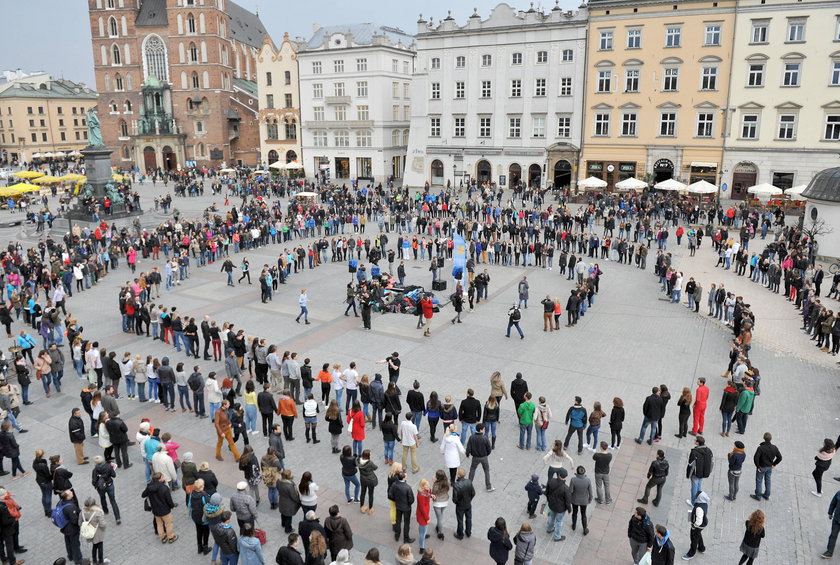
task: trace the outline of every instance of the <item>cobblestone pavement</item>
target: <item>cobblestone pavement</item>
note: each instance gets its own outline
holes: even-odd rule
[[[614,505],[590,507],[590,534],[585,537],[564,523],[565,542],[553,543],[544,532],[544,517],[537,520],[537,564],[631,563],[625,527],[645,482],[645,473],[656,447],[665,448],[672,469],[661,506],[650,508],[653,520],[670,528],[679,556],[688,549],[687,484],[684,471],[691,442],[672,437],[677,424],[675,401],[669,405],[660,446],[639,446],[631,440],[641,422],[641,405],[652,384],[667,383],[675,398],[681,388],[706,375],[711,386],[706,437],[717,458],[714,473],[703,485],[712,497],[703,563],[731,563],[738,558],[744,520],[758,506],[767,511],[767,534],[758,563],[816,563],[828,536],[827,504],[838,486],[827,472],[823,499],[812,497],[812,459],[823,438],[837,436],[836,366],[795,328],[796,317],[789,302],[729,273],[714,272],[715,257],[705,247],[692,259],[675,250],[676,266],[702,282],[705,290],[718,279],[750,301],[758,319],[752,357],[765,379],[745,437],[748,457],[737,502],[723,501],[726,485],[725,455],[734,440],[719,437],[719,401],[731,333],[718,322],[662,300],[652,272],[600,261],[604,274],[595,305],[574,329],[543,334],[539,300],[546,295],[565,297],[572,285],[555,270],[491,267],[490,300],[463,316],[463,325],[448,324],[449,309],[435,317],[431,338],[422,338],[411,315],[375,315],[372,332],[361,332],[359,319],[344,317],[342,299],[348,275],[345,264],[327,265],[293,276],[268,305],[259,304],[258,286],[228,287],[216,266],[192,270],[192,276],[159,302],[198,317],[205,314],[237,325],[312,360],[312,364],[356,361],[362,374],[383,370],[374,361],[397,349],[403,361],[402,388],[417,378],[424,393],[452,394],[457,403],[471,386],[480,400],[489,394],[489,374],[499,369],[508,383],[521,370],[535,395],[545,395],[555,415],[548,431],[549,441],[565,435],[562,419],[575,394],[582,396],[588,410],[596,399],[608,407],[613,396],[624,398],[627,409],[623,447],[615,453],[611,477]],[[504,401],[498,443],[490,462],[495,493],[485,493],[478,472],[473,537],[460,543],[453,539],[454,511],[446,512],[446,540],[429,539],[441,564],[489,564],[485,531],[499,514],[505,517],[512,532],[526,519],[524,486],[533,471],[546,476],[539,452],[516,450],[517,429],[511,401]],[[388,526],[380,434],[370,431],[365,442],[380,466],[374,516],[363,516],[343,499],[340,465],[325,441],[314,447],[299,439],[286,444],[287,464],[297,476],[309,469],[320,486],[319,513],[324,517],[330,504],[338,504],[354,529],[353,563],[360,563],[369,546],[379,546],[384,563],[394,563],[395,544]],[[116,482],[124,523],[117,527],[109,518],[104,553],[115,564],[158,562],[209,563],[209,558],[195,555],[193,531],[179,490],[173,498],[182,503],[174,512],[178,543],[162,546],[157,542],[139,496],[144,486],[140,464],[120,474]],[[19,419],[32,432],[18,437],[26,468],[36,447],[66,456],[80,498],[92,494],[89,466],[75,466],[66,433],[70,409],[78,404],[79,381],[68,369],[63,393],[46,400],[36,382],[30,389],[35,404],[26,408]],[[113,350],[170,357],[175,363],[189,360],[163,344],[121,333],[117,305],[117,287],[129,277],[123,266],[93,289],[69,300],[69,310],[83,322],[87,335]],[[241,475],[232,461],[214,461],[215,434],[207,421],[198,422],[189,414],[163,412],[160,406],[122,400],[119,404],[131,431],[143,416],[175,436],[183,452],[192,451],[197,461],[210,461],[220,478],[222,495],[229,496]],[[3,481],[23,507],[21,540],[28,548],[27,563],[48,564],[64,553],[62,536],[41,512],[33,474],[21,479]],[[752,456],[764,431],[771,431],[785,458],[774,473],[772,500],[758,504],[748,497],[753,481]],[[523,273],[529,276],[532,306],[523,315],[524,340],[505,339],[506,310],[516,297],[516,284]],[[277,513],[262,504],[259,525],[268,532],[267,559],[270,563],[284,538]],[[437,445],[422,441],[419,452],[421,472],[408,478],[413,486],[444,465]],[[298,291],[308,287],[312,325],[295,324]],[[186,217],[192,217],[217,196],[175,201]],[[409,262],[408,281],[431,284],[426,262]],[[276,246],[248,252],[253,269],[276,258]],[[592,474],[591,452],[571,455]],[[261,436],[250,436],[259,456],[267,444]],[[101,452],[94,438],[84,446],[89,455]],[[202,361],[203,372],[224,370],[220,365]],[[147,259],[138,265],[145,270],[152,264]]]

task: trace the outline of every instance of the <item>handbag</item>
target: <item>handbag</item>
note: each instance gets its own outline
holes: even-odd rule
[[[541,427],[542,430],[544,430],[548,429],[549,425],[549,421],[545,420],[544,420],[540,427]]]
[[[355,419],[351,418],[348,424],[347,429],[349,434],[352,435],[353,430],[354,420]]]
[[[145,498],[144,501],[144,511],[149,512],[151,512],[152,509],[150,501],[148,498]]]
[[[267,536],[266,532],[262,529],[258,528],[254,528],[254,537],[256,537],[259,541],[261,545],[265,545],[267,541]]]

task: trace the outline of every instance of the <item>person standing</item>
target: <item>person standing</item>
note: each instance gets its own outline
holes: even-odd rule
[[[232,513],[225,509],[221,514],[220,521],[211,527],[211,531],[214,541],[219,550],[220,565],[236,565],[238,561],[238,541],[237,536],[230,523]]]
[[[708,509],[709,497],[704,491],[699,491],[696,497],[689,517],[690,523],[690,546],[689,551],[681,558],[684,560],[689,560],[693,558],[697,551],[704,553],[706,549],[702,535],[703,530],[708,524]]]
[[[271,385],[268,381],[263,384],[263,391],[257,395],[257,407],[261,415],[262,425],[262,432],[264,437],[268,437],[270,431],[273,427],[273,420],[275,412],[275,402],[271,390]]]
[[[92,470],[92,485],[99,495],[102,510],[107,513],[108,509],[108,501],[109,499],[113,510],[117,525],[121,525],[121,519],[120,510],[115,498],[115,489],[114,480],[116,477],[115,467],[114,463],[106,461],[104,457],[97,455],[94,459],[95,466]]]
[[[564,447],[568,449],[571,437],[576,433],[578,441],[578,447],[577,452],[579,456],[583,450],[583,434],[587,419],[587,411],[582,405],[582,398],[576,395],[575,402],[567,411],[565,419],[565,423],[569,426],[566,437],[564,441]]]
[[[729,437],[732,423],[735,413],[739,398],[738,393],[732,381],[728,380],[721,399],[720,409],[722,420],[722,425],[720,435],[723,437]]]
[[[416,474],[421,469],[417,463],[416,452],[420,437],[417,428],[413,422],[412,413],[408,412],[404,421],[400,423],[398,430],[398,437],[402,445],[403,450],[401,462],[404,469],[406,469],[406,461],[410,453],[412,468],[412,472]]]
[[[824,443],[815,457],[815,467],[812,473],[815,481],[816,489],[810,493],[818,497],[822,497],[822,477],[824,472],[831,466],[831,462],[836,452],[836,446],[833,440],[829,438],[825,438]]]
[[[309,301],[306,288],[302,288],[300,292],[298,303],[299,303],[300,311],[299,315],[298,315],[295,320],[298,324],[301,317],[304,317],[305,324],[310,324],[308,317],[308,303]]]
[[[458,412],[458,417],[461,424],[461,430],[460,439],[462,444],[466,444],[469,435],[475,433],[476,429],[476,424],[481,420],[482,412],[482,407],[480,402],[474,398],[474,391],[470,387],[467,391],[467,397],[461,401]],[[414,410],[409,403],[409,407]],[[422,416],[422,406],[420,414]]]
[[[771,484],[772,472],[782,460],[782,456],[778,448],[771,443],[773,437],[769,432],[765,432],[762,443],[758,447],[754,455],[754,462],[756,469],[755,483],[756,483],[755,493],[750,495],[754,500],[769,500],[771,492]],[[762,493],[762,481],[764,484],[764,490]]]
[[[831,520],[831,528],[826,551],[820,556],[824,559],[831,559],[835,548],[838,536],[840,533],[840,490],[836,492],[829,505],[828,512],[829,519]]]
[[[628,537],[630,545],[632,559],[635,565],[638,565],[646,553],[651,551],[653,547],[655,539],[654,529],[646,510],[642,507],[637,507],[630,519],[628,526]],[[674,565],[672,560],[671,565]]]
[[[515,304],[507,311],[508,317],[508,322],[506,334],[506,338],[510,338],[510,331],[512,327],[515,327],[519,334],[521,339],[524,339],[524,334],[520,326],[521,312],[518,306]]]
[[[431,323],[434,312],[434,304],[431,295],[424,295],[420,301],[420,307],[425,328],[423,335],[426,337],[430,337]]]
[[[562,541],[567,538],[562,533],[563,520],[566,514],[572,507],[570,492],[566,484],[566,480],[568,473],[565,468],[560,468],[556,476],[549,480],[547,484],[546,491],[547,505],[549,510],[546,529],[547,533],[553,533],[552,537],[553,541]]]
[[[450,478],[450,482],[454,483],[456,478],[457,470],[460,466],[463,457],[466,456],[466,450],[461,443],[454,424],[445,430],[443,439],[441,443],[440,450],[444,457],[444,464],[449,470]]]
[[[84,529],[83,534],[89,533],[91,527],[93,530],[93,535],[89,538],[85,536],[87,541],[92,544],[91,555],[91,562],[94,564],[105,563],[103,552],[104,539],[106,526],[105,522],[103,508],[96,506],[94,497],[88,497],[85,501],[84,508],[80,510],[78,521],[80,530]]]
[[[695,398],[693,408],[693,423],[691,435],[703,434],[704,422],[705,424],[704,418],[707,405],[707,401],[709,393],[709,389],[706,385],[706,380],[703,376],[698,379],[698,386],[695,394]]]
[[[472,501],[475,495],[475,491],[472,482],[466,478],[466,473],[463,468],[459,468],[457,472],[457,478],[452,489],[452,500],[455,505],[457,526],[454,537],[459,540],[463,540],[464,536],[468,538],[471,536],[472,528]],[[838,521],[840,521],[840,510],[838,510]]]
[[[158,535],[163,543],[173,543],[180,537],[174,534],[174,526],[172,516],[172,509],[178,506],[172,500],[170,490],[165,481],[165,477],[160,472],[156,472],[151,476],[151,481],[144,490],[141,496],[148,500],[149,506],[154,517]]]
[[[528,391],[528,385],[521,372],[517,372],[515,377],[510,386],[510,395],[514,402],[517,413],[520,405],[525,401],[525,395]]]
[[[675,548],[671,540],[670,531],[663,525],[657,524],[654,529],[655,533],[654,540],[654,544],[651,553],[651,565],[673,565],[675,556]]]
[[[489,456],[492,450],[491,442],[485,434],[485,427],[483,423],[479,423],[476,427],[476,433],[472,435],[467,443],[466,450],[466,456],[472,458],[469,474],[469,479],[472,483],[476,469],[481,464],[485,477],[485,483],[487,492],[492,492],[495,490],[491,483],[490,475]]]
[[[625,417],[625,411],[623,405],[623,400],[616,396],[613,400],[613,406],[611,410],[609,422],[611,436],[610,449],[620,449],[621,441],[621,432],[623,428],[623,424]]]
[[[532,437],[534,418],[534,414],[536,410],[536,406],[532,401],[532,396],[530,392],[524,393],[524,401],[517,407],[517,412],[519,423],[519,438],[518,449],[530,449]]]
[[[418,537],[420,550],[421,554],[425,549],[425,540],[429,537],[426,533],[430,519],[430,511],[432,494],[429,481],[424,478],[419,483],[416,495],[416,499],[417,505],[415,515],[418,525]]]
[[[492,560],[498,565],[503,565],[507,564],[509,557],[509,553],[513,548],[504,518],[498,517],[495,521],[494,525],[488,529],[487,538],[490,542],[489,549],[489,553]]]
[[[644,496],[636,501],[642,504],[647,504],[651,489],[655,486],[657,488],[655,497],[651,504],[658,507],[662,494],[663,486],[666,481],[669,471],[669,463],[665,458],[665,452],[661,449],[659,449],[655,460],[650,465],[647,474],[648,481],[645,487]]]
[[[396,522],[394,528],[394,540],[398,542],[402,531],[404,543],[411,544],[416,540],[411,538],[409,534],[411,514],[411,508],[415,501],[414,493],[410,486],[406,483],[406,476],[405,472],[400,472],[396,480],[390,485],[388,493],[388,498],[394,501],[396,510]]]
[[[535,554],[536,536],[533,531],[530,523],[524,522],[520,527],[519,531],[514,537],[513,541],[515,549],[514,558],[514,565],[531,565]]]
[[[587,508],[593,498],[591,482],[589,478],[585,476],[585,468],[582,466],[577,466],[575,477],[571,479],[569,488],[570,492],[572,507],[572,530],[576,530],[578,510],[580,511],[581,519],[581,523],[583,527],[583,535],[588,535],[589,531],[588,527],[587,512]]]
[[[555,306],[555,301],[549,296],[551,295],[546,295],[545,299],[540,302],[544,308],[543,316],[544,328],[544,332],[550,331],[553,332],[555,328],[552,319],[552,315],[554,314]]]
[[[686,478],[690,479],[691,483],[691,495],[690,499],[686,501],[689,506],[694,506],[697,495],[702,489],[702,480],[710,476],[714,465],[714,458],[711,449],[705,445],[705,438],[699,435],[695,441],[695,447],[690,451],[686,473]]]
[[[744,444],[740,441],[735,441],[733,451],[727,455],[728,463],[728,471],[727,476],[728,480],[729,492],[724,498],[730,501],[735,501],[739,488],[739,481],[742,471],[743,464],[745,460]]]
[[[745,533],[740,548],[742,555],[738,565],[753,565],[754,561],[758,556],[759,549],[761,541],[765,536],[765,516],[762,510],[758,509],[753,512],[745,523]]]
[[[743,390],[739,391],[738,402],[736,407],[735,420],[737,428],[736,433],[744,435],[746,429],[748,417],[752,412],[754,403],[755,393],[753,388],[751,379],[743,379]]]
[[[612,455],[609,451],[608,445],[605,441],[601,441],[599,451],[592,456],[595,463],[595,467],[594,471],[596,487],[596,496],[595,500],[597,504],[611,504],[612,500],[610,490],[609,474]]]
[[[232,424],[229,416],[230,406],[230,402],[226,399],[221,402],[221,407],[215,412],[214,425],[217,434],[216,455],[216,459],[220,461],[224,460],[221,454],[221,449],[225,440],[227,440],[230,451],[234,454],[234,461],[238,461],[240,456],[232,435]]]
[[[678,429],[678,434],[675,434],[675,437],[680,438],[686,437],[688,430],[688,420],[691,414],[692,393],[689,387],[684,387],[677,403],[679,409],[678,418],[679,422]]]
[[[85,425],[81,417],[81,410],[78,408],[74,408],[71,412],[71,418],[69,419],[68,426],[70,440],[73,445],[78,465],[88,464],[88,457],[84,455]]]
[[[68,489],[60,493],[60,501],[56,507],[53,521],[59,527],[64,537],[66,553],[75,564],[79,565],[82,563],[82,557],[80,545],[80,532],[79,519],[80,509],[76,497],[72,490]]]

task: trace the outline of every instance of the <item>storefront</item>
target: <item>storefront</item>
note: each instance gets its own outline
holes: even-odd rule
[[[674,168],[674,163],[668,159],[661,158],[655,161],[653,168],[654,184],[673,178]]]
[[[757,184],[758,168],[754,163],[748,162],[739,162],[733,169],[731,199],[742,200],[746,198],[748,188]]]
[[[608,183],[607,189],[613,189],[616,183],[631,177],[635,177],[637,170],[637,162],[595,161],[587,161],[587,176],[595,177],[604,180]]]
[[[718,184],[718,163],[702,162],[691,162],[689,172],[689,184],[691,184],[704,180],[714,185]]]

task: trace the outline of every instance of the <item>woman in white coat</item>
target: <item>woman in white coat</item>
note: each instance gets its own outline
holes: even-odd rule
[[[165,446],[162,442],[158,448],[158,452],[153,455],[152,460],[152,465],[154,472],[160,472],[163,476],[167,484],[171,485],[177,481],[177,471],[175,467],[173,459],[169,455]],[[176,486],[172,488],[175,490]]]
[[[463,458],[466,454],[465,449],[460,440],[459,434],[456,431],[455,425],[451,424],[445,433],[441,443],[440,450],[444,457],[445,464],[449,471],[452,485],[454,483],[456,474]]]

